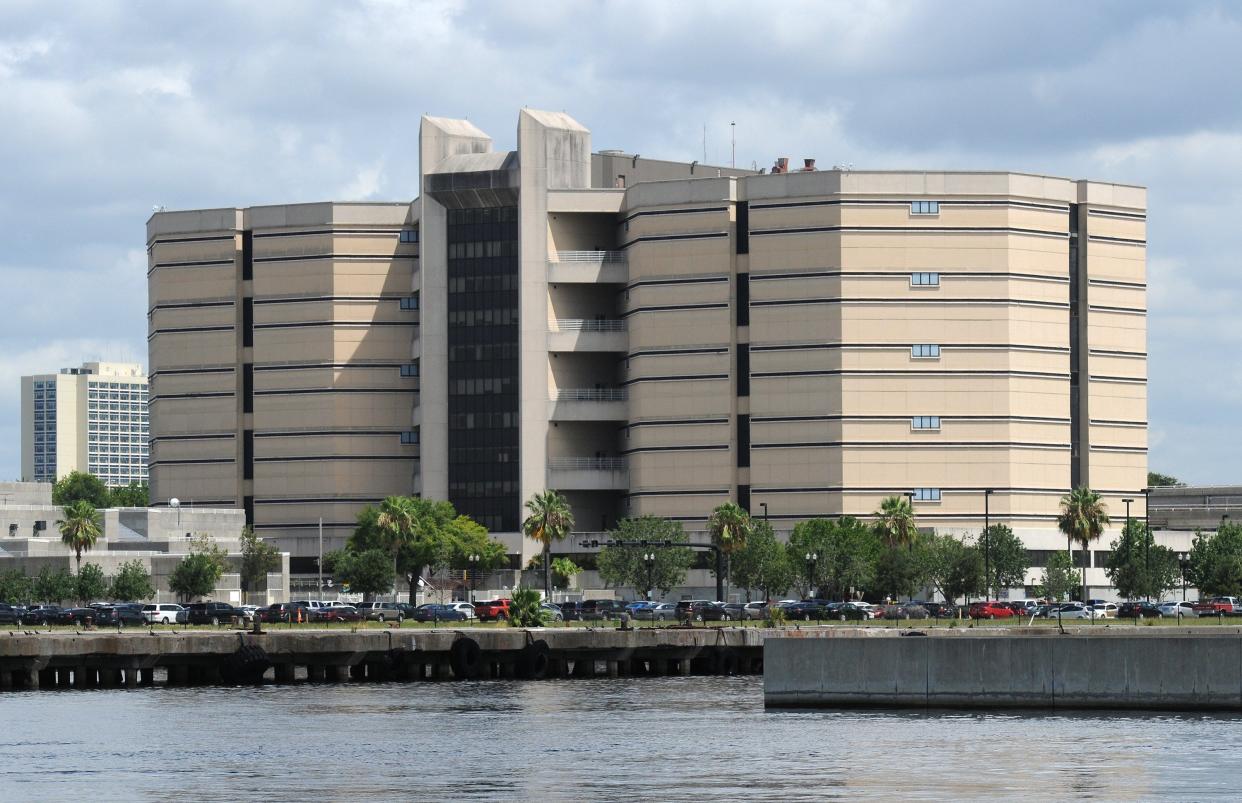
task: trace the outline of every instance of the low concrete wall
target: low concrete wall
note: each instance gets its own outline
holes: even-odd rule
[[[765,705],[775,707],[840,707],[863,706],[1000,708],[1004,707],[1205,710],[1242,710],[1242,635],[1232,628],[1224,633],[1124,629],[1113,633],[1014,633],[994,631],[924,634],[838,632],[826,638],[814,633],[790,634],[767,639],[764,646]]]

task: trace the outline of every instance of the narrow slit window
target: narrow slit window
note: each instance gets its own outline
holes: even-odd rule
[[[911,286],[939,286],[940,282],[940,274],[937,272],[916,272],[911,274],[910,282]]]
[[[910,214],[918,216],[938,215],[939,211],[939,201],[914,201],[910,203]]]

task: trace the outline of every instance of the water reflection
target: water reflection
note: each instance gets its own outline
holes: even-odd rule
[[[290,800],[360,798],[439,800],[891,799],[930,800],[1029,797],[1059,799],[1231,798],[1242,773],[1242,732],[1237,717],[1162,714],[764,710],[759,678],[671,678],[267,687],[256,689],[164,689],[8,694],[0,697],[0,800],[87,798],[92,799]]]

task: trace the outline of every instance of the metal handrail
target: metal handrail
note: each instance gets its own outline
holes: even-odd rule
[[[548,261],[554,263],[626,263],[626,255],[624,251],[586,251],[569,250],[565,251],[556,251]]]
[[[626,459],[622,457],[554,457],[547,460],[547,468],[554,470],[586,470],[609,471],[624,471],[627,467]]]
[[[565,388],[556,390],[555,401],[625,401],[628,397],[628,391],[622,388]]]
[[[622,332],[626,330],[626,321],[621,319],[555,319],[550,323],[555,331],[570,332]]]

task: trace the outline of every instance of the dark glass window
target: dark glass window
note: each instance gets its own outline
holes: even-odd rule
[[[738,273],[737,278],[736,307],[736,326],[749,326],[749,273]]]
[[[748,201],[737,202],[736,209],[736,254],[749,254],[749,240]]]
[[[737,346],[737,374],[736,378],[737,388],[737,396],[741,397],[745,397],[749,396],[749,381],[750,377],[749,354],[749,344],[740,342]]]
[[[739,485],[737,493],[737,504],[749,513],[751,502],[751,485]]]
[[[750,426],[749,415],[743,414],[738,414],[737,419],[737,467],[750,467]]]
[[[249,480],[254,478],[254,430],[248,429],[243,431],[243,479]]]
[[[249,230],[245,230],[242,234],[242,280],[252,280],[253,276],[253,232]]]
[[[253,413],[254,409],[253,392],[253,363],[243,363],[242,380],[243,413]]]
[[[243,347],[253,347],[253,298],[244,298],[242,308],[242,327]]]
[[[495,532],[519,530],[518,395],[518,281],[517,208],[513,207],[447,210],[448,325],[449,499],[457,509]]]
[[[245,515],[246,524],[252,525],[255,523],[254,514],[254,496],[245,496],[243,499],[243,507]]]

